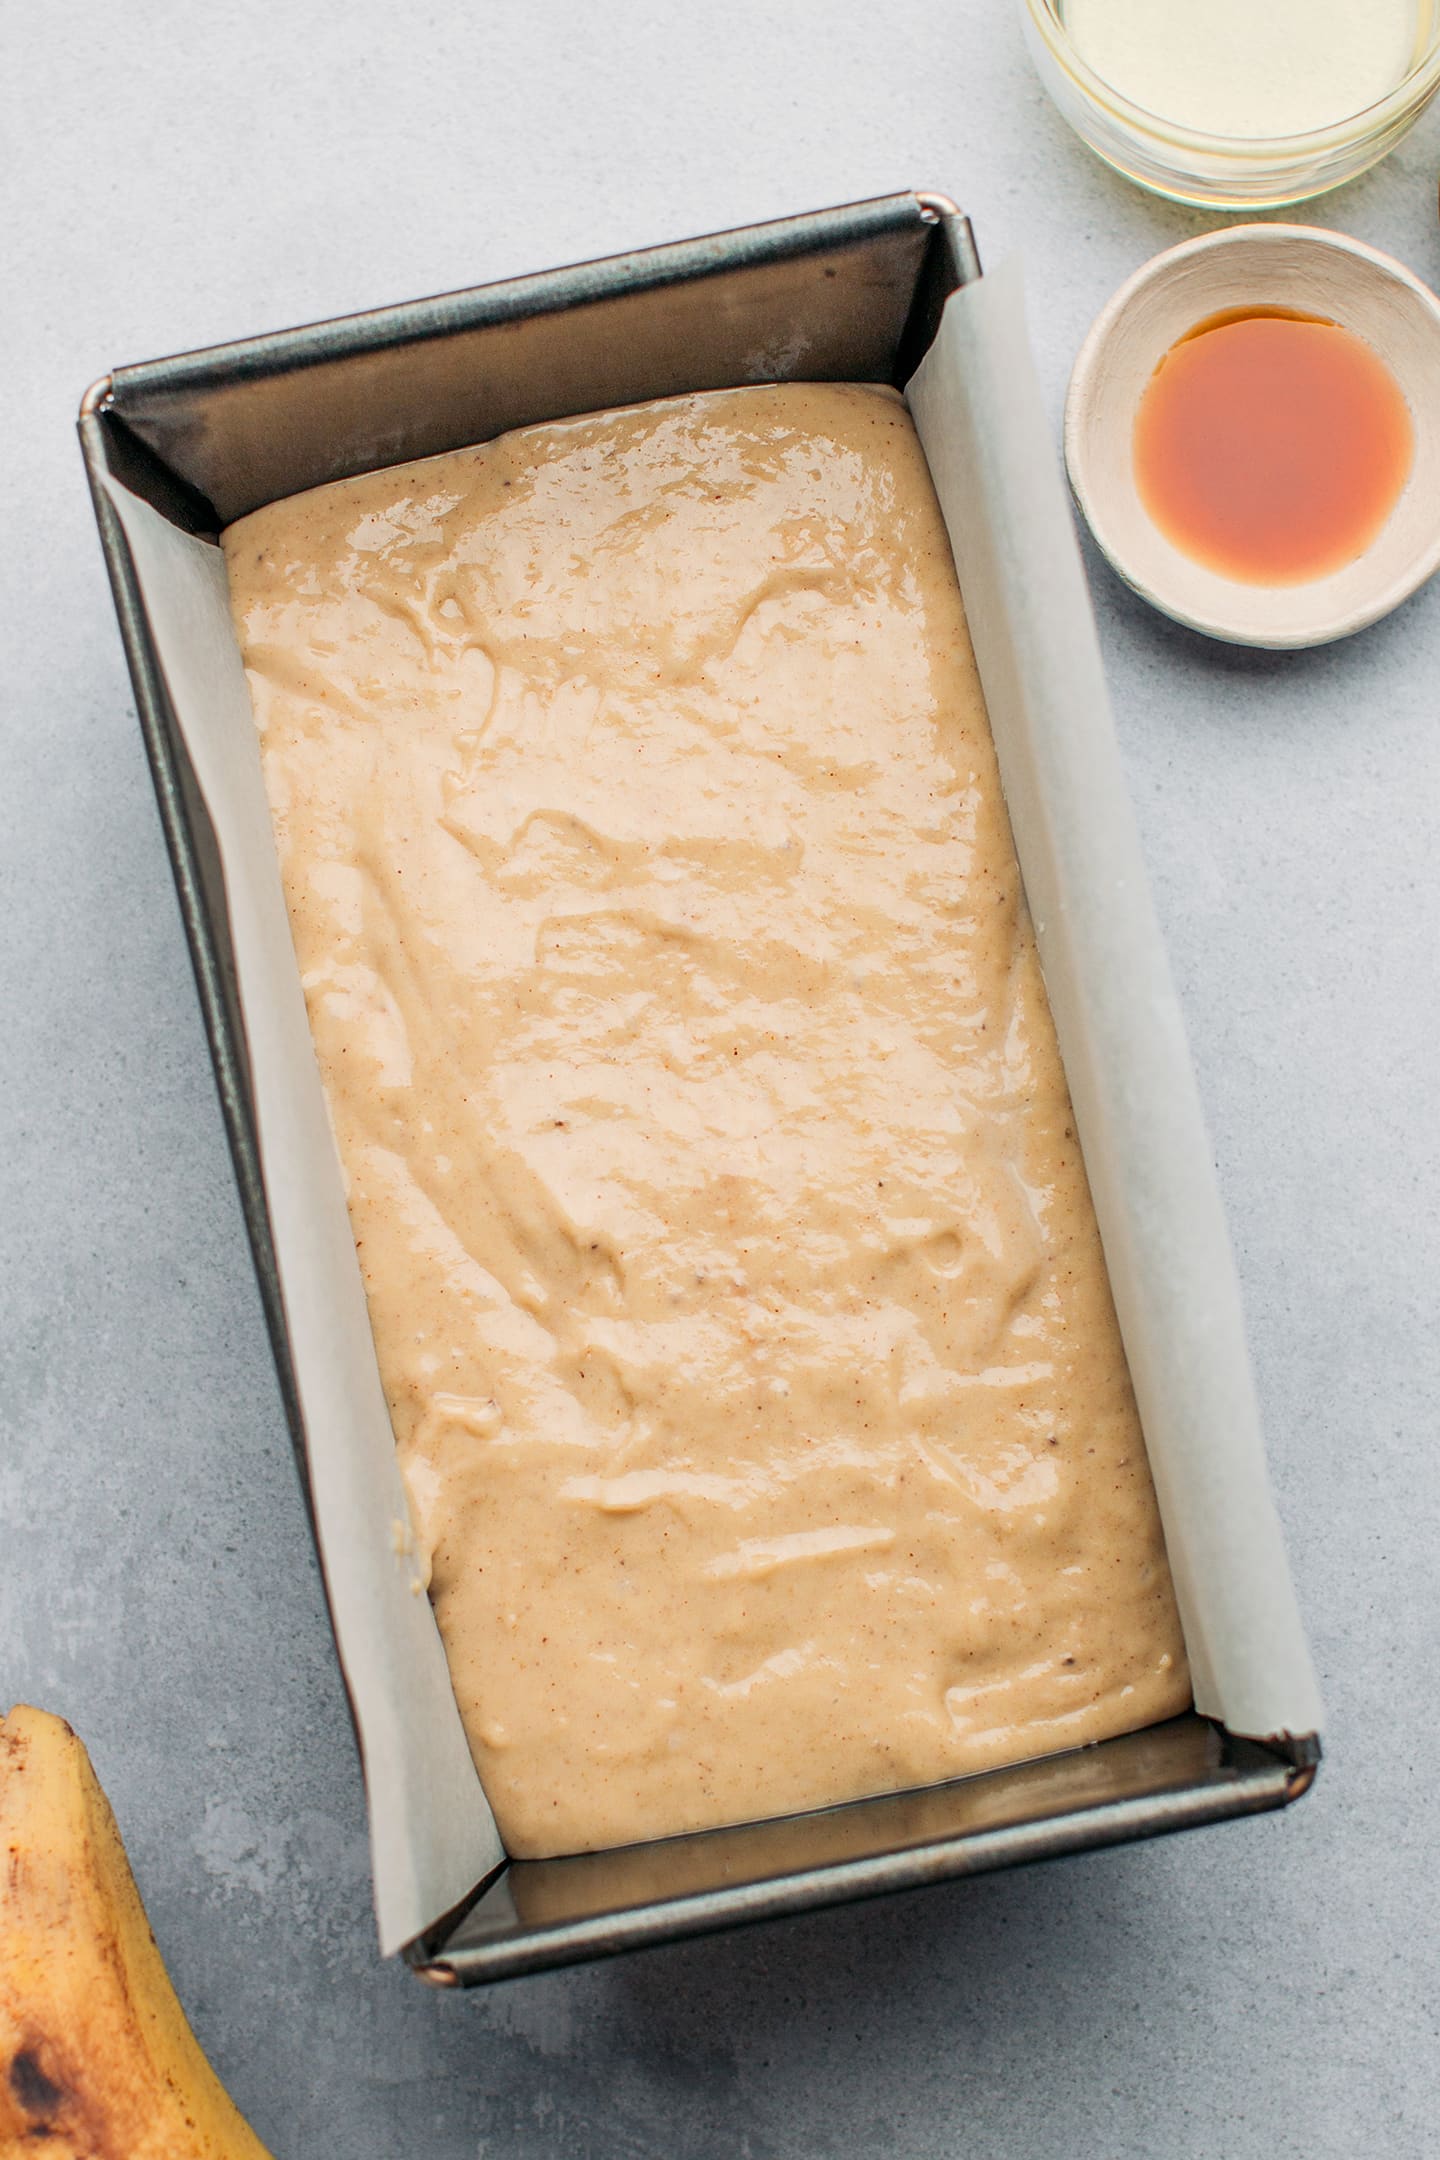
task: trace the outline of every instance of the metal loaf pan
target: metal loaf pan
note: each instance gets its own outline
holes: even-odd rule
[[[79,425],[105,554],[193,962],[247,1227],[307,1504],[311,1503],[306,1437],[261,1161],[249,1051],[215,831],[167,691],[136,562],[106,485],[117,480],[183,530],[206,537],[255,507],[324,482],[486,439],[507,428],[687,391],[788,377],[906,384],[932,341],[947,296],[981,276],[968,223],[945,198],[907,193],[117,370],[86,394]],[[1281,1807],[1308,1788],[1320,1750],[1314,1738],[1252,1741],[1192,1714],[1099,1746],[931,1788],[815,1813],[568,1859],[505,1863],[405,1949],[411,1966],[437,1985],[471,1984],[794,1911]]]

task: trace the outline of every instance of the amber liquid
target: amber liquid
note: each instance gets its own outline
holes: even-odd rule
[[[1134,471],[1143,506],[1172,543],[1204,566],[1230,579],[1267,586],[1303,583],[1331,574],[1361,554],[1379,532],[1403,489],[1413,463],[1414,431],[1406,399],[1388,368],[1364,341],[1328,320],[1268,308],[1220,315],[1202,322],[1164,356],[1140,402],[1134,436]]]

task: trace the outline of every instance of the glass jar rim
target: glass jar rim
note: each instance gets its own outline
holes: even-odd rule
[[[1423,103],[1440,85],[1440,16],[1433,22],[1424,51],[1399,84],[1383,98],[1326,127],[1270,137],[1239,137],[1190,129],[1131,101],[1087,64],[1070,37],[1059,14],[1057,0],[1022,0],[1036,29],[1058,62],[1094,104],[1136,131],[1173,145],[1213,156],[1244,156],[1257,161],[1282,161],[1312,156],[1353,142],[1357,135],[1378,136],[1390,123],[1409,114],[1418,99]]]

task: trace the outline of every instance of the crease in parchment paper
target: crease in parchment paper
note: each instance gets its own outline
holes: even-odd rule
[[[950,533],[1158,1496],[1200,1711],[1253,1738],[1317,1732],[1321,1711],[1270,1492],[1233,1262],[1183,1027],[1150,895],[1108,705],[1084,575],[1026,339],[1018,276],[1006,267],[955,293],[907,394]],[[409,1521],[334,1146],[294,959],[250,699],[230,618],[223,558],[112,480],[105,483],[126,535],[172,707],[217,834],[246,1030],[261,1158],[304,1425],[320,1557],[364,1762],[380,1945],[387,1955],[429,1928],[503,1859],[503,1850],[470,1757],[434,1618],[401,1526]]]

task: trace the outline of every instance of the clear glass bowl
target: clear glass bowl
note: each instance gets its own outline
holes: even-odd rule
[[[1038,74],[1056,106],[1078,135],[1107,163],[1144,188],[1179,201],[1218,208],[1241,209],[1293,203],[1343,184],[1379,160],[1407,133],[1440,85],[1440,0],[1428,0],[1410,73],[1385,98],[1341,122],[1303,134],[1250,139],[1205,134],[1173,124],[1125,99],[1089,67],[1072,44],[1062,19],[1061,0],[1021,0],[1027,41]]]

